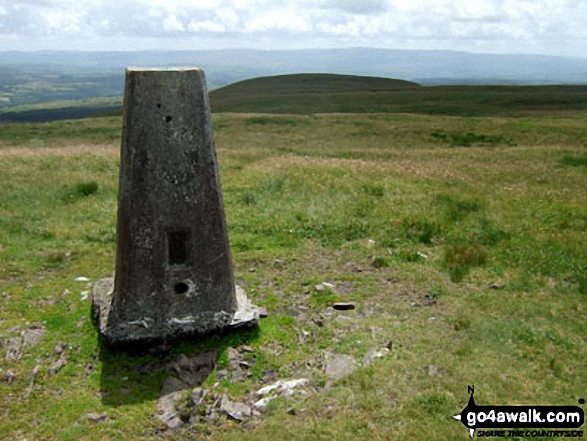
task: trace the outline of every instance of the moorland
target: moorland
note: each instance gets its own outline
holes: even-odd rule
[[[587,122],[583,88],[576,86],[528,87],[445,87],[432,93],[414,83],[332,78],[316,77],[311,90],[300,89],[300,77],[280,77],[280,88],[255,80],[212,91],[213,123],[236,280],[268,314],[256,330],[179,344],[165,354],[130,355],[111,351],[100,344],[90,316],[90,284],[114,271],[121,117],[115,115],[42,123],[0,125],[0,330],[2,345],[0,367],[0,433],[12,439],[354,439],[465,439],[465,427],[451,418],[467,404],[467,385],[474,385],[478,405],[574,405],[585,395],[587,347],[584,322],[587,317]],[[205,406],[195,409],[187,390],[178,404],[187,425],[172,431],[155,417],[160,390],[175,359],[211,350],[217,354],[217,367],[201,385],[209,393]],[[239,422],[220,413],[211,419],[208,413],[222,397],[250,404],[259,398],[254,391],[277,380],[309,379],[299,392],[272,400],[262,415]],[[353,372],[335,381],[325,373],[329,360],[339,355],[352,357]],[[240,349],[248,374],[236,381],[229,348]],[[355,303],[355,309],[341,312],[331,307],[337,301]]]

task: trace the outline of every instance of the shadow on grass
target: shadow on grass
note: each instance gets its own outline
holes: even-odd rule
[[[210,334],[202,336],[189,336],[172,341],[158,342],[147,345],[135,345],[124,347],[111,347],[99,337],[99,357],[102,367],[100,382],[101,399],[104,405],[117,407],[157,399],[160,395],[163,384],[170,376],[184,382],[186,388],[193,388],[204,382],[210,376],[216,377],[216,370],[219,364],[226,363],[224,355],[229,348],[251,343],[259,337],[259,326],[227,331],[221,334]]]

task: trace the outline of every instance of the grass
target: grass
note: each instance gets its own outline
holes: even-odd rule
[[[577,167],[587,167],[587,155],[583,154],[582,155],[578,154],[574,154],[576,155],[566,155],[562,157],[560,161],[562,165],[567,165]]]
[[[583,112],[587,109],[587,87],[583,86],[445,86],[423,87],[415,83],[393,79],[339,75],[313,74],[296,74],[257,78],[240,82],[214,90],[210,93],[213,112],[289,114],[344,113],[410,113],[459,116],[527,116],[558,113]],[[459,146],[467,146],[471,144],[515,145],[515,141],[509,136],[498,137],[470,132],[448,134],[443,131],[436,131],[431,134]],[[370,124],[357,121],[356,124]]]
[[[582,114],[587,110],[587,86],[439,86],[425,87],[409,81],[385,78],[327,74],[294,74],[249,79],[210,91],[210,99],[213,113],[251,113],[246,125],[270,125],[277,129],[306,122],[287,115],[311,115],[323,113],[350,113],[415,114],[478,117],[504,116],[509,117],[543,117]],[[92,117],[121,116],[121,98],[111,93],[104,98],[101,82],[85,84],[69,83],[62,78],[66,87],[62,92],[50,85],[21,89],[25,96],[4,104],[0,103],[0,123],[41,122]],[[451,132],[442,127],[434,129],[428,134],[437,141],[456,146],[486,145],[493,146],[515,146],[518,141],[508,133],[499,135],[456,127]],[[374,124],[368,120],[352,121],[355,130],[352,137],[371,136]],[[88,94],[85,86],[98,87],[97,95]],[[532,129],[531,125],[523,128],[525,133]],[[544,129],[533,129],[544,134]],[[100,96],[93,98],[82,98],[88,96]]]
[[[41,344],[24,348],[21,360],[0,360],[0,432],[11,439],[343,439],[465,439],[465,428],[450,418],[467,404],[467,385],[475,384],[477,404],[574,405],[584,395],[586,346],[585,329],[587,282],[587,193],[583,160],[587,129],[584,113],[516,118],[375,114],[266,115],[215,114],[213,118],[235,275],[255,303],[267,308],[269,315],[256,331],[184,343],[165,356],[115,354],[99,346],[90,318],[89,301],[81,294],[90,287],[76,279],[82,275],[92,282],[114,271],[120,119],[114,118],[3,126],[0,137],[0,334],[5,341],[39,322],[48,330]],[[310,378],[309,395],[275,400],[255,426],[245,427],[227,419],[198,423],[172,433],[153,417],[160,388],[167,375],[164,365],[178,355],[217,349],[219,370],[228,366],[227,349],[245,344],[254,348],[250,379],[234,384],[211,375],[203,387],[239,401],[261,387],[262,372],[274,372],[278,379]],[[322,365],[326,352],[353,355],[360,365],[367,352],[391,344],[392,352],[327,387]],[[48,374],[57,341],[67,342],[66,365],[55,375]],[[470,145],[454,145],[452,134],[476,134]],[[355,311],[334,311],[330,306],[337,301],[354,301]],[[108,421],[94,424],[84,416],[90,412],[108,414]],[[25,399],[32,370],[41,365],[29,397]],[[333,288],[315,290],[322,282],[332,283]]]
[[[456,147],[468,147],[474,144],[481,145],[487,145],[494,146],[499,145],[514,146],[517,144],[513,140],[500,136],[490,136],[481,134],[477,134],[469,132],[465,134],[457,133],[447,134],[441,131],[435,131],[430,134],[433,137],[448,143]]]

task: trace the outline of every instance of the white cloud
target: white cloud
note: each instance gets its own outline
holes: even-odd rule
[[[355,36],[360,36],[361,32],[359,30],[358,24],[354,22],[350,22],[345,24],[318,23],[318,29],[325,33],[335,35]]]
[[[337,9],[351,14],[368,15],[372,15],[384,12],[389,8],[389,4],[387,0],[329,0],[324,3],[324,8]]]
[[[183,23],[179,21],[176,15],[174,14],[169,14],[163,21],[163,29],[167,32],[183,32],[185,31],[185,27]]]
[[[56,11],[49,11],[45,17],[46,23],[51,30],[57,32],[61,31],[67,33],[77,33],[81,31],[81,23],[84,18],[77,16],[74,12]]]
[[[50,38],[53,45],[66,49],[71,47],[73,35],[83,35],[84,39],[74,42],[89,49],[127,49],[132,41],[135,48],[168,47],[172,45],[191,47],[236,47],[283,48],[367,46],[414,49],[448,49],[490,52],[518,51],[587,56],[586,33],[587,2],[579,0],[283,0],[99,0],[0,0],[0,49],[41,49],[46,38]],[[198,33],[206,33],[206,39],[199,38]]]
[[[272,30],[298,32],[304,32],[309,30],[310,28],[305,19],[298,15],[296,11],[292,10],[273,10],[257,16],[248,21],[245,26],[245,31],[249,33],[264,32]]]
[[[207,20],[208,21],[196,22],[191,22],[188,26],[188,30],[192,32],[196,32],[205,31],[209,32],[218,33],[225,32],[226,30],[225,26],[215,23],[211,21]]]
[[[216,16],[224,23],[228,26],[233,27],[237,26],[239,22],[239,18],[237,14],[234,9],[226,8],[223,8],[216,10]]]
[[[213,10],[220,7],[225,2],[222,0],[152,0],[141,0],[139,4],[144,7],[148,7],[157,9],[161,9],[170,12],[177,12],[195,10]]]

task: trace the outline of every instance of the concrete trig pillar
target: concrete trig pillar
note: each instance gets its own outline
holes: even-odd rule
[[[257,324],[258,308],[251,304],[242,290],[235,286],[214,142],[210,109],[204,74],[201,69],[147,70],[127,69],[124,106],[124,123],[121,153],[118,210],[116,273],[114,279],[102,279],[93,288],[93,309],[97,317],[100,331],[107,340],[113,343],[166,339],[192,333],[204,333],[242,324]]]

